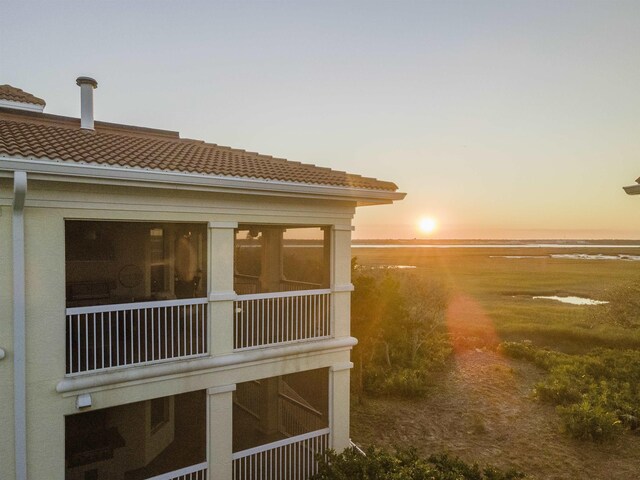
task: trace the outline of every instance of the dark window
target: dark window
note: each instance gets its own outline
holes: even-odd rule
[[[98,480],[98,471],[97,469],[93,469],[85,472],[84,479],[85,480]]]
[[[165,267],[166,263],[165,252],[164,231],[163,228],[154,228],[150,230],[150,262],[151,292],[155,293],[167,291]]]

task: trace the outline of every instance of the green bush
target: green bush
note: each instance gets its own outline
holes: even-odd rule
[[[557,357],[563,355],[560,353],[537,348],[529,342],[502,342],[499,348],[501,352],[513,358],[527,360],[548,371],[557,361]]]
[[[501,347],[504,353],[513,357],[528,360],[548,371],[547,377],[535,386],[536,397],[541,401],[556,405],[568,433],[577,438],[598,441],[606,440],[614,437],[625,429],[636,430],[640,425],[640,352],[635,350],[622,350],[598,349],[586,355],[570,355],[538,349],[529,344],[520,343],[504,343]]]
[[[369,371],[365,377],[365,390],[372,393],[402,396],[407,397],[424,395],[428,391],[429,375],[427,371],[420,369],[412,369],[404,368],[390,371],[379,367]]]
[[[596,322],[616,325],[626,328],[640,328],[640,282],[636,281],[622,285],[616,287],[607,292],[605,296],[609,303],[601,305],[593,309],[593,318]]]
[[[436,455],[425,458],[419,456],[415,449],[399,450],[392,452],[380,449],[372,448],[367,449],[365,457],[355,449],[349,448],[339,454],[331,450],[324,456],[320,456],[319,472],[311,478],[315,480],[511,480],[525,478],[523,473],[512,470],[504,472],[494,466],[489,466],[482,468],[475,464],[470,465],[458,459],[443,455]]]
[[[601,441],[610,439],[616,436],[621,430],[622,422],[615,414],[607,410],[601,405],[594,405],[586,398],[579,403],[572,404],[568,406],[557,406],[558,414],[563,418],[566,430],[573,436],[579,439],[586,440]]]

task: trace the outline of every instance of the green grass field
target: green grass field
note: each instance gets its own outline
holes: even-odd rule
[[[396,271],[397,274],[422,276],[443,281],[455,292],[465,293],[478,303],[494,324],[498,339],[512,341],[531,340],[535,345],[573,353],[580,353],[598,346],[618,348],[640,348],[640,329],[634,330],[594,321],[594,312],[601,307],[568,305],[549,300],[533,300],[531,296],[550,295],[572,295],[606,300],[611,292],[631,282],[640,281],[640,262],[613,260],[585,260],[538,258],[522,259],[494,258],[506,255],[547,255],[553,253],[613,253],[608,249],[587,248],[578,250],[554,249],[481,249],[409,249],[387,249],[357,248],[352,251],[359,264],[365,267],[377,267],[387,265],[414,265],[416,269]],[[639,254],[638,249],[621,248],[614,253]],[[474,330],[472,323],[468,328]]]

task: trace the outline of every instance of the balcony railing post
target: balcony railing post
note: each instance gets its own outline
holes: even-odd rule
[[[229,320],[233,318],[233,302],[236,297],[233,284],[234,278],[234,250],[235,230],[238,226],[237,222],[213,221],[208,223],[209,231],[208,237],[209,259],[209,297],[209,351],[210,355],[219,355],[233,352],[233,322]]]

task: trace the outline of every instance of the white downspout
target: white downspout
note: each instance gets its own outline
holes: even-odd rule
[[[25,365],[26,361],[25,344],[25,325],[26,321],[25,308],[25,260],[24,209],[27,187],[27,173],[22,171],[14,171],[14,191],[12,221],[13,265],[13,322],[14,340],[13,345],[14,385],[14,410],[15,422],[14,426],[15,450],[15,462],[16,480],[27,480],[26,443],[26,386]]]

